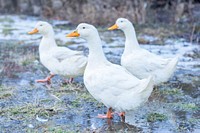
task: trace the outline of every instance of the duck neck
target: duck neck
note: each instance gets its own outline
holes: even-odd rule
[[[45,34],[44,33],[41,41],[40,43],[39,50],[40,51],[47,51],[53,47],[57,47],[57,45],[55,41],[54,32],[52,31],[53,32],[49,32]]]
[[[128,53],[126,54],[130,53],[135,49],[136,49],[140,48],[139,44],[137,40],[135,30],[133,26],[130,26],[130,27],[124,30],[123,29],[125,36],[126,39],[125,44],[125,48],[124,52],[125,54]]]
[[[101,40],[99,36],[99,35],[95,37],[96,36],[94,36],[90,38],[88,40],[87,38],[89,50],[88,61],[89,65],[91,61],[92,63],[90,64],[97,65],[98,65],[103,62],[106,62],[107,60],[103,52],[102,46],[101,44]]]

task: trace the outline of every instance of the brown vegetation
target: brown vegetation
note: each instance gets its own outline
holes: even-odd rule
[[[106,0],[102,1],[98,0],[47,0],[49,1],[41,0],[28,0],[30,1],[24,0],[0,0],[0,13],[7,13],[11,14],[16,13],[22,14],[39,16],[44,17],[58,19],[66,19],[76,24],[82,22],[86,22],[94,24],[106,24],[114,21],[119,17],[125,17],[136,23],[142,24],[146,22],[153,21],[159,21],[168,23],[169,22],[178,22],[182,20],[183,16],[187,15],[191,17],[191,14],[194,8],[199,6],[200,1],[196,0],[187,1],[185,0],[150,0],[152,1],[146,0]]]

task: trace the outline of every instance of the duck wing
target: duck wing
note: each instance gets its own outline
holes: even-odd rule
[[[65,47],[58,47],[54,49],[52,49],[52,56],[58,60],[60,61],[58,62],[61,62],[66,59],[69,58],[76,56],[84,56],[82,51],[74,51],[69,49]]]
[[[170,61],[170,59],[165,59],[159,56],[149,52],[149,51],[144,50],[143,53],[143,55],[141,57],[144,62],[143,66],[146,71],[149,72],[155,71],[159,69],[164,69]]]
[[[88,90],[98,101],[103,102],[106,106],[110,107],[109,106],[113,107],[118,110],[127,110],[132,109],[139,106],[139,105],[147,100],[153,88],[153,85],[148,85],[151,80],[147,79],[140,80],[131,74],[124,68],[120,66],[114,64],[110,64],[103,66],[100,67],[92,72],[84,82],[85,82],[87,88],[93,88]]]

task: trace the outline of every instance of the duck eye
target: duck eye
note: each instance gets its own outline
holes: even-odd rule
[[[41,23],[40,26],[43,26]]]
[[[122,20],[121,23],[123,22]]]
[[[85,29],[85,27],[82,28]]]

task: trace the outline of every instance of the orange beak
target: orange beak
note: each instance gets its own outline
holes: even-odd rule
[[[34,34],[39,32],[40,31],[36,28],[35,28],[31,31],[27,33],[30,34]]]
[[[74,31],[66,35],[66,37],[79,37],[80,35],[77,30],[75,31]]]
[[[108,28],[108,30],[114,30],[119,28],[117,24],[114,24],[114,25]]]

